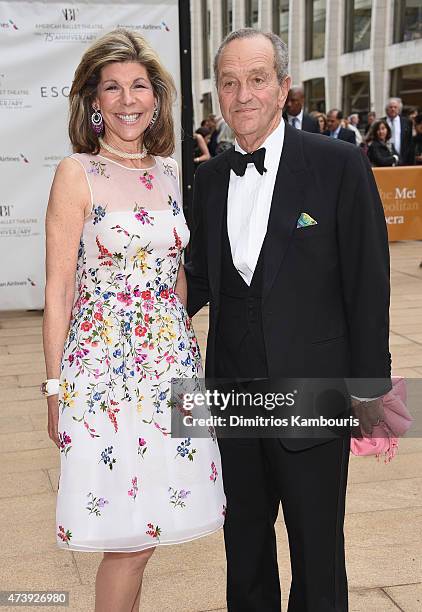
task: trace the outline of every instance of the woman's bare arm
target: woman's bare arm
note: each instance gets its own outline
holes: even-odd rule
[[[185,272],[184,267],[182,263],[180,263],[176,282],[175,291],[178,296],[180,300],[186,308],[187,306],[187,284]]]
[[[90,207],[90,195],[84,171],[77,161],[65,159],[58,166],[52,186],[46,216],[46,274],[45,305],[43,323],[43,339],[47,378],[60,378],[60,364],[65,340],[69,327],[71,312],[74,298],[76,269],[79,244],[83,226],[85,213]],[[48,397],[49,414],[49,436],[58,445],[57,425],[58,413],[58,396]]]
[[[201,134],[196,134],[195,132],[194,136],[198,144],[198,146],[201,152],[201,156],[198,157],[194,159],[194,162],[198,162],[197,163],[205,161],[209,159],[210,159],[210,154],[206,143],[205,140]]]

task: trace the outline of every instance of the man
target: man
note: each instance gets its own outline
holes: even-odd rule
[[[358,128],[359,122],[359,116],[357,113],[353,113],[348,117],[349,125],[349,129],[354,132],[355,136],[356,145],[360,146],[362,142],[362,136]]]
[[[374,111],[370,111],[367,115],[367,124],[365,130],[365,136],[367,136],[370,129],[373,123],[375,122],[376,118],[376,114]]]
[[[356,144],[356,140],[355,135],[353,131],[342,127],[341,123],[343,119],[343,114],[341,110],[337,109],[331,109],[327,115],[327,130],[323,132],[323,134],[332,138],[348,142],[352,144]]]
[[[414,165],[412,135],[412,122],[408,119],[401,116],[402,108],[403,106],[400,98],[390,98],[385,106],[386,116],[382,119],[386,120],[391,130],[391,141],[394,145],[396,150],[399,155],[399,165]]]
[[[224,119],[236,134],[235,147],[200,166],[195,180],[191,260],[186,266],[188,281],[188,311],[191,316],[209,301],[210,317],[205,376],[232,379],[247,378],[275,380],[280,377],[377,377],[388,379],[382,389],[352,389],[353,395],[369,398],[381,395],[391,389],[388,343],[389,273],[387,234],[383,211],[369,164],[357,147],[292,128],[281,119],[289,87],[287,47],[276,34],[264,34],[248,28],[231,33],[220,46],[214,65],[220,105]],[[227,599],[229,612],[280,612],[281,603],[274,525],[281,501],[289,538],[292,575],[288,612],[346,612],[348,606],[343,534],[344,507],[350,440],[348,436],[328,440],[283,438],[277,429],[277,438],[219,439],[227,504],[225,535],[227,562]],[[365,432],[383,415],[379,401],[354,402]]]
[[[298,86],[294,86],[289,90],[285,106],[285,111],[282,115],[292,127],[313,133],[320,133],[318,121],[303,111],[304,103],[304,91],[302,87]]]

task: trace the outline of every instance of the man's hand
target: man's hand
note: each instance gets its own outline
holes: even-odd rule
[[[360,427],[361,431],[353,432],[358,434],[358,437],[361,437],[362,433],[369,435],[372,434],[373,426],[384,420],[384,410],[382,402],[382,398],[380,398],[370,401],[361,402],[352,398],[352,414],[359,419]]]

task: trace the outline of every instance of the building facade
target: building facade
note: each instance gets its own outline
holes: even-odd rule
[[[384,114],[385,101],[390,95],[402,98],[405,108],[422,106],[422,0],[191,0],[193,100],[196,126],[211,112],[219,114],[218,100],[213,75],[213,58],[224,36],[233,30],[247,26],[260,28],[265,31],[271,30],[280,35],[289,46],[289,69],[293,83],[304,85],[307,110],[327,110],[331,108],[341,108],[347,114],[358,112],[364,121],[369,110],[375,111],[379,117]]]

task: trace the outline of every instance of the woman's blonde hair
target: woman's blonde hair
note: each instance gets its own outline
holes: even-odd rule
[[[117,29],[99,38],[84,54],[75,72],[69,98],[70,107],[69,130],[69,135],[74,152],[98,154],[100,148],[98,136],[91,127],[92,104],[97,94],[97,89],[101,76],[101,68],[113,62],[137,62],[145,67],[152,85],[153,91],[158,103],[159,111],[155,123],[144,132],[143,143],[150,154],[165,157],[171,154],[174,150],[174,128],[172,110],[176,92],[172,77],[162,65],[156,53],[140,34],[123,29]]]

